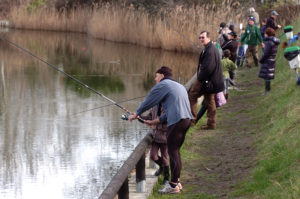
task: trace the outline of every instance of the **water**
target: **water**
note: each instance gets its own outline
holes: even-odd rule
[[[11,199],[19,198],[24,199],[48,198],[71,199],[88,199],[97,198],[126,159],[149,130],[146,126],[137,122],[130,123],[119,118],[124,112],[114,105],[89,111],[85,111],[110,104],[110,102],[84,88],[70,79],[27,54],[1,40],[0,45],[0,198]],[[179,79],[182,83],[186,82],[196,70],[197,60],[197,55],[180,54],[159,50],[154,50],[127,44],[122,44],[92,39],[83,34],[11,30],[6,33],[2,33],[6,38],[31,51],[57,67],[107,96],[115,101],[121,101],[146,95],[154,84],[154,73],[162,65],[172,66],[175,80]],[[120,104],[132,111],[136,110],[143,98]]]

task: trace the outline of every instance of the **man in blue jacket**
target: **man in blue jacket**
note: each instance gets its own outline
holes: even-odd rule
[[[161,68],[157,70],[155,77],[156,82],[160,82],[153,87],[148,95],[140,105],[136,111],[136,112],[129,116],[130,121],[137,119],[142,113],[156,105],[161,105],[164,110],[164,114],[160,115],[157,119],[151,120],[146,120],[145,123],[149,125],[153,125],[167,121],[167,141],[168,151],[170,159],[171,175],[171,179],[170,183],[165,184],[165,187],[158,192],[163,193],[180,193],[182,186],[179,180],[182,166],[181,161],[180,153],[180,149],[184,141],[186,133],[191,124],[192,116],[187,92],[184,86],[178,83],[172,79],[172,73],[171,69],[163,65]]]

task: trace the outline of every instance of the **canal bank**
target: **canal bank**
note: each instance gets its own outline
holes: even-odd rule
[[[278,47],[275,78],[272,82],[272,88],[270,93],[264,96],[264,81],[258,77],[259,67],[245,68],[238,68],[236,80],[237,88],[229,90],[229,98],[226,105],[217,109],[217,130],[201,131],[200,126],[205,123],[206,118],[201,119],[199,123],[188,132],[181,152],[182,156],[183,166],[181,177],[181,182],[183,186],[183,192],[178,195],[158,195],[159,184],[154,189],[153,194],[147,199],[166,199],[170,198],[201,199],[250,198],[300,198],[300,193],[298,187],[300,187],[299,161],[300,147],[299,131],[300,127],[300,88],[296,83],[294,71],[289,69],[287,60],[283,56],[284,49]],[[300,23],[299,17],[292,25],[299,31]],[[295,45],[300,46],[300,40]],[[281,38],[283,43],[286,38]]]

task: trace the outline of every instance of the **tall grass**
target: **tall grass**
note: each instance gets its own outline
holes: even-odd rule
[[[142,45],[147,47],[158,48],[183,52],[197,52],[198,36],[201,30],[207,30],[211,32],[213,39],[216,39],[218,26],[223,21],[237,24],[245,20],[244,9],[230,6],[234,0],[225,0],[221,5],[211,4],[193,7],[177,6],[155,10],[155,14],[149,14],[149,11],[142,8],[124,7],[108,4],[102,5],[93,10],[85,8],[70,11],[60,14],[55,9],[43,8],[30,11],[24,6],[16,8],[11,12],[10,19],[12,26],[16,28],[44,30],[65,31],[69,31],[87,33],[96,38]]]

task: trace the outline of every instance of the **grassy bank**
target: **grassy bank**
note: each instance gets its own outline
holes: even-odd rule
[[[300,140],[299,136],[300,130],[300,86],[296,85],[295,71],[289,69],[287,61],[283,56],[283,49],[280,48],[277,55],[277,59],[276,76],[274,81],[272,81],[272,92],[265,96],[257,98],[257,106],[249,113],[249,117],[254,117],[251,123],[256,123],[261,127],[252,131],[257,135],[258,162],[254,169],[253,173],[249,179],[240,185],[240,190],[235,192],[234,196],[239,196],[248,195],[248,198],[300,198]],[[295,23],[295,34],[300,30],[300,18]],[[299,40],[297,45],[300,46]],[[284,40],[283,36],[281,39]]]
[[[214,131],[201,131],[198,127],[207,120],[202,118],[199,124],[188,132],[184,145],[181,151],[183,164],[181,179],[184,189],[183,193],[176,195],[161,195],[157,193],[161,185],[156,186],[150,199],[158,198],[162,199],[171,198],[195,198],[199,199],[224,198],[264,198],[268,199],[279,198],[300,198],[300,171],[299,167],[300,155],[300,140],[299,136],[300,130],[300,86],[296,85],[295,71],[289,69],[287,60],[283,57],[283,50],[280,46],[278,51],[275,78],[271,83],[272,91],[264,96],[264,81],[257,76],[260,68],[239,68],[237,72],[237,83],[240,90],[230,90],[230,96],[227,105],[218,109],[218,128]],[[300,29],[300,19],[298,19],[294,27],[297,33]],[[281,41],[286,41],[283,36]]]

